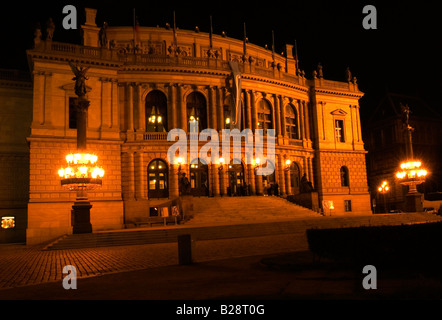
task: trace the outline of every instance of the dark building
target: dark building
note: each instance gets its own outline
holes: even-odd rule
[[[409,119],[411,126],[414,130],[412,136],[412,144],[414,159],[422,161],[423,165],[429,173],[424,183],[417,186],[418,191],[424,195],[422,200],[436,200],[438,193],[442,191],[442,174],[440,165],[442,160],[442,118],[439,112],[422,98],[392,93],[388,93],[379,100],[377,105],[367,117],[363,125],[363,138],[367,151],[367,167],[368,181],[372,199],[375,199],[375,212],[385,212],[384,205],[390,210],[397,209],[404,210],[405,197],[409,187],[399,184],[395,176],[401,162],[407,159],[407,137],[401,105],[410,107],[411,112]],[[378,192],[378,187],[386,180],[390,187],[383,200],[383,195]]]

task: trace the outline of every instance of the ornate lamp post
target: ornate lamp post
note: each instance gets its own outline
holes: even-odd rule
[[[104,175],[104,171],[101,167],[97,166],[98,157],[92,153],[87,152],[86,148],[87,136],[86,138],[87,126],[87,113],[90,102],[86,99],[86,86],[85,88],[86,73],[89,68],[78,67],[70,64],[71,68],[75,75],[74,80],[76,80],[75,88],[75,92],[78,96],[75,107],[77,116],[77,151],[66,156],[67,166],[59,170],[58,173],[61,179],[61,185],[72,191],[77,191],[77,197],[72,208],[72,219],[73,233],[92,233],[92,226],[90,222],[90,210],[92,206],[88,200],[87,191],[102,186],[102,178]]]
[[[383,183],[379,186],[378,191],[382,194],[383,194],[384,205],[384,209],[387,214],[386,198],[386,194],[389,190],[389,187],[387,181],[383,181]]]
[[[407,153],[408,159],[400,164],[400,170],[395,174],[400,184],[409,186],[409,190],[406,196],[406,212],[417,212],[422,211],[421,195],[417,190],[416,186],[424,182],[425,178],[428,173],[426,169],[422,165],[422,161],[414,159],[412,144],[412,132],[415,130],[409,124],[409,118],[410,110],[408,106],[400,105],[405,118],[405,123],[407,134]]]

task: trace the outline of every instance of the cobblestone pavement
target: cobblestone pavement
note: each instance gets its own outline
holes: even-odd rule
[[[64,250],[42,251],[45,245],[29,246],[13,244],[0,246],[0,289],[45,283],[46,282],[61,281],[65,275],[63,271],[64,266],[69,265],[75,266],[77,270],[77,277],[82,278],[117,272],[131,271],[178,264],[178,248],[177,243],[122,246]],[[195,244],[194,259],[197,262],[265,254],[281,253],[307,249],[307,244],[304,235],[276,235],[272,236],[199,241]]]

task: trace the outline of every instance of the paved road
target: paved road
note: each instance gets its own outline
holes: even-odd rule
[[[381,293],[385,296],[391,294],[417,294],[420,298],[428,296],[442,298],[440,279],[433,279],[417,274],[408,274],[386,279],[379,290],[374,294],[361,289],[361,271],[347,270],[323,264],[321,268],[312,268],[313,258],[309,252],[305,235],[300,233],[241,238],[198,241],[195,246],[194,257],[195,264],[188,266],[178,266],[178,243],[168,243],[79,249],[44,251],[45,244],[36,246],[15,245],[0,245],[0,299],[212,299],[225,297],[268,298],[319,298],[372,298]],[[64,265],[73,265],[77,268],[78,286],[85,290],[66,290],[62,289],[63,269]],[[276,270],[268,267],[263,261],[271,261],[275,259],[277,267],[283,265],[289,260],[290,271]],[[291,254],[288,260],[286,254]]]

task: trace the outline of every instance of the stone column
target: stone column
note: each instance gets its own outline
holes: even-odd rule
[[[283,132],[281,127],[280,114],[281,103],[280,96],[279,96],[275,94],[274,97],[274,118],[276,122],[276,137],[281,136],[282,136]]]
[[[182,100],[182,86],[181,84],[177,84],[177,109],[180,110],[180,128],[187,132],[187,109],[186,102]]]
[[[176,85],[172,83],[168,85],[168,98],[167,102],[168,106],[167,105],[168,121],[168,131],[179,127],[177,119],[178,119],[178,113],[179,111],[177,107],[177,89]]]
[[[119,131],[120,129],[119,124],[120,126],[119,115],[119,111],[118,104],[119,106],[118,95],[118,80],[114,79],[111,82],[111,93],[112,97],[111,104],[111,127],[118,130]]]
[[[253,195],[257,194],[256,193],[256,189],[255,174],[254,169],[252,164],[247,164],[248,178],[249,176],[248,184],[250,188],[250,193]]]
[[[305,116],[304,122],[306,130],[306,139],[311,140],[310,129],[309,114],[308,110],[308,106],[305,101],[302,101],[302,102],[304,106],[304,118]]]
[[[255,174],[256,195],[263,195],[263,182],[262,175],[257,175],[255,169],[254,176]]]
[[[287,195],[291,195],[292,194],[291,187],[291,182],[290,169],[286,170],[285,169],[286,183],[286,191]]]
[[[246,112],[246,124],[245,128],[252,130],[252,120],[251,101],[251,96],[250,91],[246,90],[247,91],[244,91],[245,102],[246,108],[245,106]]]
[[[285,122],[285,109],[283,101],[283,97],[281,95],[280,98],[280,111],[281,131],[281,135],[284,137],[286,137]]]
[[[127,183],[127,195],[128,199],[133,199],[135,194],[135,190],[134,171],[134,154],[128,151],[127,156]]]
[[[298,111],[299,109],[298,116],[298,122],[300,127],[299,129],[300,139],[305,140],[306,138],[306,127],[305,118],[304,114],[305,114],[304,108],[304,104],[302,103],[298,100],[298,107],[299,105]]]
[[[44,125],[51,125],[52,123],[52,101],[53,97],[52,88],[52,80],[53,80],[51,72],[45,72],[44,93],[44,119],[43,121]]]
[[[170,164],[169,167],[169,198],[173,199],[179,196],[179,186],[178,173],[178,169],[179,165]]]
[[[217,93],[217,116],[218,128],[218,132],[220,132],[223,128],[224,130],[224,113],[223,108],[224,94],[225,88],[218,88]]]
[[[110,79],[102,78],[100,78],[101,84],[101,130],[109,129],[111,126],[112,116],[111,112],[112,94],[111,95],[112,89]]]
[[[219,196],[220,194],[219,171],[218,173],[218,170],[219,164],[212,163],[212,180],[211,178],[212,184],[212,194],[215,196]]]
[[[136,131],[139,132],[144,133],[145,131],[146,126],[145,119],[145,105],[144,100],[142,96],[143,90],[142,84],[138,84],[137,87],[137,111],[138,109],[137,116],[137,126]]]
[[[254,133],[258,126],[257,125],[258,118],[257,114],[257,110],[255,100],[255,94],[254,90],[250,90],[250,96],[251,102],[250,100],[251,106],[251,113],[252,125],[252,129]]]
[[[208,128],[213,128],[211,129],[217,130],[217,107],[216,94],[217,88],[216,86],[214,87],[210,87],[208,88],[209,96],[209,101],[210,109],[209,107],[210,113],[209,120],[210,120]]]
[[[126,128],[128,132],[128,133],[132,133],[134,130],[134,120],[133,113],[134,115],[133,96],[133,85],[130,83],[126,83],[126,108],[127,114],[126,118],[127,122],[127,126]]]
[[[279,183],[279,187],[281,195],[286,195],[285,180],[285,163],[283,158],[282,155],[277,155],[278,159],[278,167]]]
[[[228,173],[227,171],[228,165],[224,164],[222,166],[222,170],[219,171],[219,173],[220,177],[222,194],[225,196],[227,195],[228,179]]]
[[[134,156],[134,174],[135,194],[135,198],[137,199],[141,199],[145,198],[145,178],[146,174],[143,169],[144,169],[143,160],[144,157],[142,152],[136,152]]]
[[[34,71],[33,76],[34,77],[33,82],[33,120],[32,125],[35,126],[44,124],[44,99],[45,93],[44,95],[45,85],[44,76],[44,72]]]

